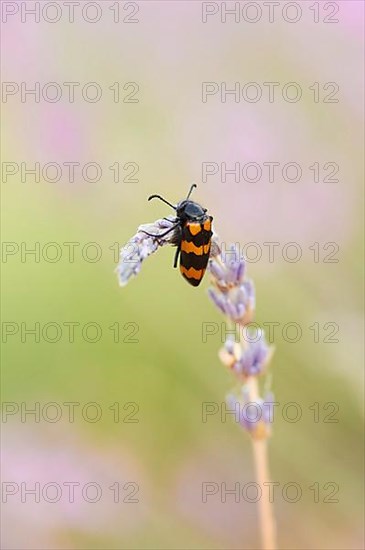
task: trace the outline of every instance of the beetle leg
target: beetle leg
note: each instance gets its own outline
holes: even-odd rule
[[[178,224],[168,229],[165,233],[157,234],[151,234],[143,230],[140,231],[151,237],[157,238],[161,238],[165,236],[177,227]]]
[[[174,263],[173,267],[176,268],[178,263],[178,259],[180,254],[181,248],[180,243],[177,247],[177,248],[174,259]]]

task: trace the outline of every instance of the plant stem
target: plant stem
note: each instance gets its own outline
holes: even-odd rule
[[[270,491],[270,479],[268,457],[268,449],[267,438],[258,439],[252,438],[253,452],[255,465],[256,477],[257,482],[262,492],[261,498],[258,503],[259,507],[260,526],[262,543],[262,550],[276,550],[276,527],[273,510],[273,506],[269,499]],[[259,397],[258,381],[256,377],[250,376],[247,381],[247,386],[249,390],[249,401],[256,402]]]
[[[258,502],[259,510],[259,516],[262,546],[262,550],[276,550],[276,524],[274,516],[273,504],[270,501],[270,481],[267,433],[263,437],[251,436],[253,450],[256,478],[258,484],[262,492],[261,497]],[[249,376],[246,381],[246,386],[248,389],[250,402],[257,402],[260,397],[258,380],[256,376]],[[243,350],[248,349],[248,343],[243,334],[242,325],[238,325],[240,343]]]

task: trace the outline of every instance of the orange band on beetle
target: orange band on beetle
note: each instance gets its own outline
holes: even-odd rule
[[[201,225],[199,224],[193,223],[189,223],[188,226],[190,233],[194,236],[198,234],[201,230]]]
[[[211,220],[209,219],[205,221],[203,226],[206,231],[210,231],[211,229]]]
[[[184,240],[181,243],[181,251],[187,253],[192,253],[196,255],[200,256],[204,254],[208,254],[210,249],[210,242],[206,245],[196,246],[193,242],[189,242]]]
[[[185,275],[187,278],[191,278],[199,280],[202,278],[205,272],[205,269],[197,270],[192,267],[191,267],[188,269],[187,270],[184,266],[180,265],[180,269],[181,273]]]

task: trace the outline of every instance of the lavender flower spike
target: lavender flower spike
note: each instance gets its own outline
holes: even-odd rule
[[[175,219],[172,215],[165,219],[160,219],[152,223],[139,226],[137,232],[126,244],[120,251],[120,259],[116,270],[120,286],[125,286],[133,276],[137,275],[141,269],[143,260],[156,251],[158,247],[163,246],[172,242],[174,231],[168,231],[175,225]]]
[[[259,502],[259,509],[262,540],[262,549],[271,550],[276,549],[276,525],[268,488],[270,482],[267,440],[271,434],[271,427],[273,419],[273,394],[266,394],[264,400],[260,396],[259,376],[263,374],[269,365],[274,348],[267,345],[262,329],[257,332],[257,339],[253,337],[248,325],[253,321],[255,306],[255,295],[253,283],[245,275],[246,261],[240,254],[239,245],[233,245],[223,251],[217,236],[213,233],[211,253],[208,267],[211,277],[210,297],[216,306],[234,326],[234,334],[240,333],[239,342],[230,337],[218,354],[222,363],[231,369],[241,390],[233,392],[226,398],[230,408],[240,412],[239,421],[244,430],[250,434],[253,448],[257,481],[260,487],[264,488],[263,495]],[[246,329],[246,338],[242,330]]]
[[[249,279],[245,279],[246,263],[244,259],[240,257],[239,248],[235,245],[231,245],[224,255],[222,253],[220,249],[209,261],[208,268],[212,276],[212,280],[213,286],[209,290],[210,297],[215,304],[220,310],[224,314],[234,322],[242,325],[246,325],[252,320],[255,307],[255,295],[253,282]]]

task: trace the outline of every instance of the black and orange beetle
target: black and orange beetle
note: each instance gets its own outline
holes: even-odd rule
[[[206,214],[207,210],[197,203],[189,199],[193,189],[198,186],[193,183],[186,198],[182,200],[175,206],[159,195],[151,195],[148,200],[157,198],[169,205],[176,211],[176,219],[173,221],[174,225],[161,235],[150,235],[154,237],[162,237],[174,230],[174,233],[170,242],[177,248],[174,260],[174,268],[176,268],[180,255],[180,271],[184,278],[193,286],[198,286],[203,278],[209,258],[210,252],[212,232],[212,217]]]

